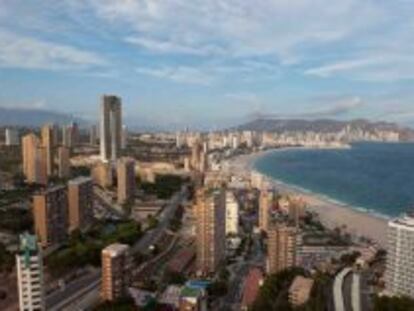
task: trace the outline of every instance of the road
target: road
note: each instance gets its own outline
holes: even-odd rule
[[[56,291],[46,297],[47,310],[61,310],[70,305],[76,303],[81,305],[86,299],[90,301],[91,297],[99,296],[100,280],[101,275],[100,271],[96,271],[67,285],[63,291]],[[144,253],[148,252],[150,245],[155,244],[160,237],[163,231],[168,228],[169,223],[173,216],[177,208],[187,197],[187,187],[183,186],[182,190],[174,195],[165,207],[160,215],[157,227],[146,232],[141,238],[132,248],[132,252],[140,252]]]
[[[145,235],[132,247],[132,252],[140,252],[144,254],[149,252],[150,246],[155,244],[161,236],[164,230],[168,228],[170,222],[173,217],[178,206],[184,201],[187,196],[187,190],[186,186],[183,186],[182,190],[174,195],[164,208],[160,214],[158,218],[158,224],[156,228],[147,231]]]

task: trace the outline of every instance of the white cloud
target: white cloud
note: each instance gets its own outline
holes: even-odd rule
[[[73,69],[84,69],[107,64],[104,59],[95,53],[82,50],[68,45],[64,45],[40,40],[19,35],[6,31],[0,29],[0,67],[35,69],[62,70]]]
[[[140,74],[142,74],[158,78],[170,80],[174,82],[190,84],[209,85],[212,81],[212,77],[208,75],[201,70],[194,67],[185,66],[169,67],[166,66],[162,67],[139,67],[135,70]]]

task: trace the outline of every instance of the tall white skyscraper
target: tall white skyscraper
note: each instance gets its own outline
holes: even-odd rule
[[[414,298],[414,219],[414,215],[407,215],[403,217],[393,220],[388,223],[388,248],[386,270],[385,278],[387,290],[393,294],[409,296]]]
[[[44,290],[43,279],[43,267],[41,250],[37,243],[36,237],[27,233],[20,236],[20,249],[16,256],[16,260],[18,283],[19,305],[19,310],[36,311],[40,311],[45,310]]]
[[[101,104],[100,121],[100,152],[102,161],[107,162],[110,160],[114,161],[118,158],[119,152],[121,148],[122,132],[122,124],[121,101],[119,97],[112,95],[103,95]]]

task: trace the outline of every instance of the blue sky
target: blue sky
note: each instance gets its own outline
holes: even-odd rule
[[[130,125],[157,125],[181,127],[217,127],[234,124],[253,116],[268,115],[283,117],[328,117],[346,119],[360,117],[393,121],[414,126],[414,35],[414,0],[343,0],[339,1],[317,0],[255,0],[170,0],[166,1],[148,0],[0,0],[0,106],[9,107],[47,109],[66,112],[91,120],[96,119],[100,94],[116,93],[123,98],[125,118]]]

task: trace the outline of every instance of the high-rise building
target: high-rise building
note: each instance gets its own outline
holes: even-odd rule
[[[67,147],[62,146],[58,148],[58,176],[61,178],[68,178],[70,175],[70,149]]]
[[[125,149],[127,147],[128,135],[128,129],[126,125],[123,125],[122,128],[121,146],[121,149]]]
[[[41,147],[37,136],[32,133],[25,135],[22,139],[23,167],[23,172],[28,183],[47,184],[47,176],[46,157],[45,148]]]
[[[20,235],[20,245],[18,253],[16,255],[16,266],[18,282],[19,306],[19,310],[32,311],[41,311],[45,310],[45,298],[43,276],[43,263],[41,250],[38,246],[36,237],[27,233]]]
[[[46,155],[46,159],[47,175],[51,177],[54,173],[54,150],[53,125],[49,124],[42,126],[41,133],[42,147],[45,148]]]
[[[109,163],[99,162],[93,167],[92,172],[92,176],[94,183],[95,183],[104,188],[106,188],[112,186],[113,182],[113,172],[112,165]]]
[[[136,185],[135,166],[135,161],[131,158],[120,158],[117,162],[117,183],[118,183],[117,187],[118,203],[122,204],[130,201],[134,199]]]
[[[393,220],[388,223],[388,239],[387,258],[385,278],[387,290],[393,294],[407,296],[414,298],[414,247],[414,215],[406,215],[406,216]]]
[[[267,232],[269,225],[270,214],[274,199],[274,192],[266,188],[262,188],[260,192],[259,202],[259,206],[258,221],[259,229],[264,232]]]
[[[270,274],[273,273],[277,273],[283,270],[291,267],[295,265],[296,261],[296,256],[297,232],[296,228],[282,223],[273,224],[269,227],[267,232],[268,236],[267,272]]]
[[[90,145],[95,145],[97,141],[97,129],[96,125],[92,125],[90,128],[89,137],[89,141]]]
[[[19,137],[17,129],[7,128],[5,130],[5,145],[8,146],[19,145]]]
[[[59,244],[65,241],[67,237],[67,222],[68,204],[66,188],[63,186],[56,186],[38,193],[33,196],[33,215],[35,227],[35,232],[40,242],[43,247],[54,246]]]
[[[197,269],[200,274],[207,275],[215,272],[220,263],[225,259],[225,206],[225,192],[221,189],[203,189],[198,191],[197,196],[197,200],[195,208],[196,229],[197,257]]]
[[[200,166],[202,150],[202,146],[199,140],[197,140],[193,143],[192,148],[191,161],[191,165],[194,170],[199,170]]]
[[[110,160],[115,161],[118,157],[121,146],[122,126],[121,104],[121,100],[119,97],[111,95],[103,95],[101,104],[100,127],[100,147],[101,159],[106,162]]]
[[[227,191],[226,194],[226,235],[233,234],[238,234],[239,230],[239,205],[232,191]]]
[[[86,229],[91,222],[93,214],[93,203],[94,199],[92,178],[88,177],[80,177],[73,179],[68,182],[68,200],[69,232],[78,229],[82,231]]]
[[[117,243],[108,246],[102,250],[102,276],[101,295],[103,300],[108,301],[113,301],[124,296],[131,281],[131,258],[128,244],[127,245]]]

